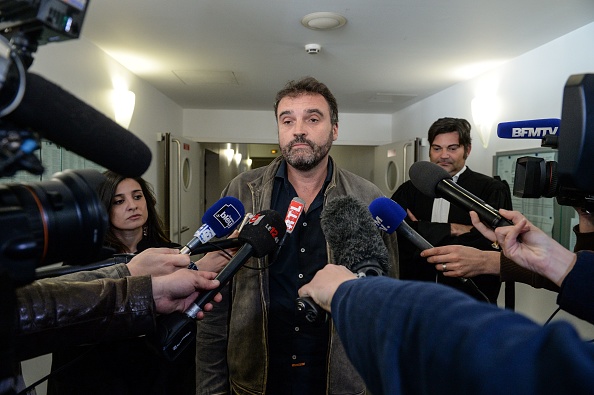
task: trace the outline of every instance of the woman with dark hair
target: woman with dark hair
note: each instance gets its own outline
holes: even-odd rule
[[[147,248],[160,247],[181,247],[171,242],[165,233],[163,223],[156,209],[156,200],[152,186],[140,177],[128,178],[111,171],[103,172],[107,180],[99,187],[98,194],[108,213],[110,225],[105,236],[105,245],[115,249],[116,253],[138,253]]]
[[[143,336],[119,341],[87,346],[69,347],[53,353],[52,374],[48,382],[48,394],[103,394],[107,395],[154,394],[195,394],[195,358],[196,348],[194,343],[183,351],[175,361],[169,362],[157,353]],[[105,246],[114,249],[115,253],[138,253],[151,248],[168,247],[173,257],[179,258],[179,245],[171,242],[165,233],[163,223],[156,210],[156,199],[151,185],[140,177],[134,178],[125,177],[111,171],[105,171],[106,181],[99,187],[98,194],[109,215],[109,227],[105,237]],[[172,259],[171,262],[155,262],[135,264],[133,259],[129,264],[116,265],[110,272],[96,273],[104,269],[90,272],[80,272],[65,276],[67,281],[87,281],[98,276],[120,277],[143,275],[161,276],[188,266],[189,260]],[[216,252],[208,254],[201,260],[200,267],[209,271],[219,272],[229,260],[222,254]]]

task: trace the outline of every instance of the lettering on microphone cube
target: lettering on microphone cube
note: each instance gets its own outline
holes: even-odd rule
[[[543,138],[548,135],[557,135],[558,127],[535,127],[537,128],[531,127],[524,127],[522,128],[512,128],[512,138],[519,138],[517,137],[526,138],[524,137],[531,138]]]
[[[195,238],[197,236],[201,243],[205,243],[212,239],[212,238],[216,236],[216,231],[206,224],[203,224],[198,230],[195,234]]]
[[[215,213],[214,217],[216,218],[223,228],[228,229],[234,226],[240,218],[242,216],[234,205],[225,204],[220,210]]]
[[[292,233],[297,221],[300,216],[305,204],[303,200],[298,198],[294,198],[291,202],[287,211],[285,219],[286,228],[287,233]]]
[[[387,226],[383,224],[383,220],[379,216],[375,216],[373,219],[374,222],[377,227],[381,230],[387,233],[391,233],[391,230],[389,225],[387,225]]]

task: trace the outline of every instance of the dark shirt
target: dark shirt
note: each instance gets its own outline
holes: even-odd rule
[[[320,217],[323,207],[324,192],[332,174],[331,161],[324,185],[307,211],[302,213],[292,233],[281,248],[279,255],[269,268],[270,315],[268,320],[269,330],[269,354],[270,358],[268,380],[266,393],[272,395],[307,394],[326,394],[326,372],[329,335],[328,325],[314,326],[301,319],[296,313],[295,301],[298,296],[297,290],[311,280],[317,271],[325,266],[327,262],[326,242],[320,224]],[[291,201],[297,194],[287,178],[286,165],[283,161],[276,175],[272,197],[271,208],[285,214]]]

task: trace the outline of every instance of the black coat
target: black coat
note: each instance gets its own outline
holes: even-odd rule
[[[401,185],[393,195],[392,199],[405,209],[409,209],[417,218],[419,222],[406,221],[433,246],[455,245],[455,244],[473,247],[482,250],[493,250],[490,241],[485,238],[474,228],[468,233],[458,236],[451,236],[450,229],[450,223],[472,225],[468,211],[451,204],[447,223],[439,223],[431,222],[432,210],[434,199],[424,195],[413,185],[410,180]],[[408,241],[399,237],[398,241],[400,262],[400,278],[405,279],[410,279],[435,282],[437,277],[437,281],[454,287],[484,302],[484,297],[469,286],[456,278],[445,277],[423,258],[419,256],[420,251]],[[467,168],[459,177],[457,184],[478,197],[494,208],[512,209],[511,196],[509,186],[505,183]],[[500,281],[498,276],[486,275],[480,275],[473,278],[474,282],[490,301],[495,303],[500,289]]]

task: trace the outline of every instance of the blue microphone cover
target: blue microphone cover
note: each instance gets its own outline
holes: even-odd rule
[[[208,225],[214,232],[216,237],[223,237],[231,233],[231,232],[242,219],[245,213],[244,206],[237,198],[230,196],[225,196],[212,205],[204,214],[202,218],[202,223]]]
[[[397,203],[391,199],[386,197],[379,197],[372,201],[369,206],[369,210],[377,227],[381,230],[391,235],[400,225],[407,215],[406,211]]]
[[[498,124],[497,131],[498,138],[521,139],[541,139],[548,135],[559,135],[559,129],[561,120],[557,118],[547,118],[545,119],[539,119],[518,121],[504,122]]]

